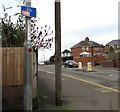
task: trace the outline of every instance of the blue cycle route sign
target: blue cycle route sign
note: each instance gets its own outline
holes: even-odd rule
[[[36,17],[36,8],[29,7],[23,6],[21,6],[21,13],[23,16],[32,17]]]

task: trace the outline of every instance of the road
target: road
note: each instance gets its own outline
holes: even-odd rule
[[[84,82],[86,82],[94,85],[101,86],[101,87],[111,89],[113,91],[117,91],[118,89],[118,73],[119,75],[118,71],[119,72],[117,68],[105,68],[97,67],[93,68],[93,72],[87,72],[79,71],[75,68],[64,68],[64,66],[62,66],[62,74],[68,76],[68,77],[71,76],[71,78],[75,78]],[[55,73],[55,66],[53,65],[47,65],[43,66],[40,66],[39,69],[47,71],[50,73]],[[88,68],[83,68],[86,69]]]
[[[55,70],[55,66],[53,65],[46,65],[42,66],[39,66],[39,84],[40,104],[40,109],[47,110],[45,109],[52,110],[56,109],[61,110],[59,109],[68,110],[118,110],[118,104],[119,106],[118,100],[119,93],[118,95],[118,73],[117,69],[102,68],[101,70],[101,67],[94,68],[94,72],[90,72],[76,71],[76,69],[74,68],[66,68],[62,67],[62,95],[64,100],[63,102],[63,106],[61,107],[56,107],[54,106],[55,102],[55,76],[54,74]]]

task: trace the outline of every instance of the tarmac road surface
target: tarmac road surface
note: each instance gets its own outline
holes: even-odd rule
[[[84,81],[86,82],[100,85],[111,88],[116,91],[119,89],[118,84],[118,78],[119,72],[117,68],[107,68],[98,66],[93,68],[93,72],[78,71],[76,68],[66,68],[62,67],[62,74],[68,76],[68,75],[74,78],[74,77],[80,79],[82,80],[80,81]],[[46,65],[44,66],[40,66],[39,69],[47,71],[49,73],[55,73],[55,66],[53,65]],[[88,69],[84,67],[83,69]]]
[[[55,80],[54,69],[54,65],[45,65],[43,66],[39,66],[39,79],[38,83],[39,89],[39,102],[40,104],[39,109],[42,110],[118,110],[119,106],[118,107],[119,103],[118,97],[119,99],[118,82],[118,73],[117,69],[99,68],[100,67],[93,69],[97,72],[90,72],[76,71],[76,69],[72,68],[67,68],[66,70],[63,66],[62,71],[62,90],[63,102],[63,106],[59,107],[56,107],[55,104]]]

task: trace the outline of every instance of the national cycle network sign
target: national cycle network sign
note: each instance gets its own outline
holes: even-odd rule
[[[21,13],[23,16],[32,17],[36,17],[36,8],[29,7],[23,6],[21,6]]]

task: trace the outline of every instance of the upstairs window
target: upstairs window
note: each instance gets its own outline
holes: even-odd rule
[[[85,51],[85,47],[82,47],[82,51]]]
[[[95,48],[95,51],[99,51],[101,49],[99,48]]]
[[[86,51],[89,51],[89,47],[86,47]]]

